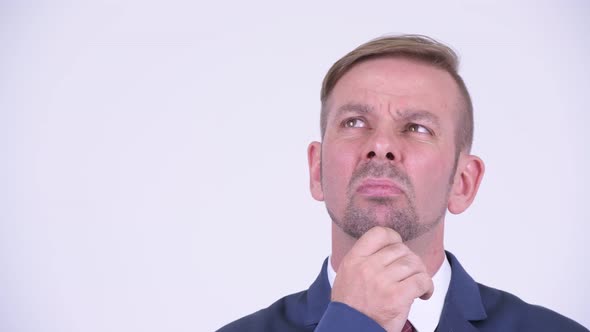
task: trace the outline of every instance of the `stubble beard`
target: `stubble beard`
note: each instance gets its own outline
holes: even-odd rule
[[[356,171],[351,178],[347,193],[347,203],[342,219],[337,218],[333,212],[328,208],[328,213],[333,221],[337,225],[347,234],[355,239],[359,238],[370,229],[376,226],[386,226],[398,232],[404,242],[417,238],[429,231],[442,221],[446,210],[443,205],[440,212],[432,221],[420,222],[415,203],[414,189],[408,177],[393,165],[389,164],[379,164],[367,163]],[[404,186],[404,196],[392,198],[374,198],[370,200],[373,207],[359,207],[355,201],[355,194],[354,189],[357,182],[369,176],[376,177],[388,178]],[[406,204],[401,201],[405,196]]]

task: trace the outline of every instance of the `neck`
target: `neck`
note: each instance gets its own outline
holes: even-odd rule
[[[438,270],[444,261],[445,255],[443,243],[444,220],[441,220],[437,225],[428,232],[415,239],[405,242],[409,249],[421,258],[427,269],[428,274],[432,277]],[[344,257],[356,243],[356,239],[347,234],[338,226],[332,222],[332,249],[331,260],[333,269],[337,272],[340,264]]]

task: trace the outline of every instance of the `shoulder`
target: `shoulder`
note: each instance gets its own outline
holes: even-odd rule
[[[304,316],[306,308],[305,304],[307,291],[297,293],[286,296],[280,299],[268,307],[243,317],[219,329],[218,332],[258,331],[262,332],[267,331],[300,331],[305,328]]]
[[[544,331],[588,331],[586,328],[572,320],[554,311],[538,305],[529,304],[516,296],[507,292],[483,285],[478,283],[483,305],[487,314],[487,318],[479,322],[480,327],[482,331],[491,330]],[[476,321],[474,325],[479,325]]]

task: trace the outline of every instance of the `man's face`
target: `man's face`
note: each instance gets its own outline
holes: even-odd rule
[[[443,220],[456,167],[457,156],[455,134],[461,103],[458,87],[450,75],[445,71],[423,63],[402,58],[390,58],[369,59],[354,66],[336,84],[325,105],[328,109],[327,124],[321,150],[321,184],[312,189],[313,198],[324,200],[332,220],[349,235],[358,238],[369,229],[378,225],[390,227],[397,231],[405,241],[413,239],[427,232]]]

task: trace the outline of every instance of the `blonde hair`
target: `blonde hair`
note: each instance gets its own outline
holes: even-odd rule
[[[464,107],[462,111],[455,136],[457,152],[464,150],[470,151],[473,139],[473,108],[470,96],[464,81],[458,73],[459,60],[457,54],[448,46],[426,36],[420,35],[401,35],[377,38],[361,45],[334,63],[324,78],[321,91],[321,102],[322,106],[320,120],[322,139],[325,133],[327,117],[326,101],[336,84],[344,74],[361,61],[384,57],[401,57],[422,62],[444,70],[450,74],[458,86],[463,100]]]

